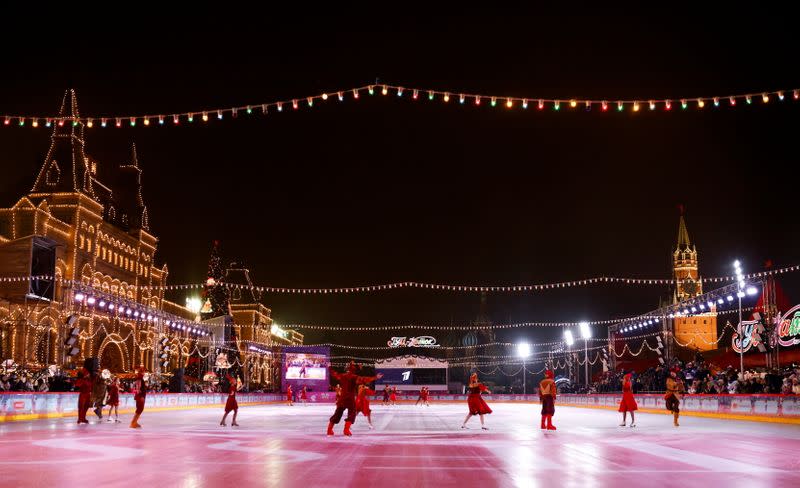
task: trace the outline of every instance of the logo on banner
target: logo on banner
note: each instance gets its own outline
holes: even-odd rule
[[[410,378],[411,372],[409,371],[404,371],[402,374],[403,381],[408,381]]]
[[[387,343],[389,347],[439,347],[440,345],[433,336],[419,336],[417,337],[392,337]]]
[[[784,314],[777,318],[778,330],[778,341],[780,345],[787,347],[800,344],[800,314],[795,313],[800,310],[800,305],[796,305]]]
[[[732,339],[732,347],[736,353],[746,352],[753,347],[758,347],[761,341],[761,334],[763,331],[763,324],[760,323],[760,320],[752,320],[748,321],[742,321],[739,331],[734,332]]]

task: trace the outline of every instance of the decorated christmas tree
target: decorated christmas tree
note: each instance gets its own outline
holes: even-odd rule
[[[206,320],[223,317],[224,323],[224,337],[215,338],[224,342],[220,347],[220,351],[225,357],[227,361],[218,361],[214,368],[223,384],[228,373],[235,377],[240,374],[238,347],[233,329],[233,322],[229,302],[230,296],[229,291],[224,282],[225,273],[220,254],[220,241],[214,241],[208,266],[207,277],[203,294],[204,304],[200,312],[202,319]]]
[[[222,265],[220,254],[220,245],[219,241],[214,241],[208,266],[207,278],[205,288],[203,293],[204,301],[204,305],[201,311],[201,316],[205,320],[226,315],[230,315],[229,300],[229,292],[227,288],[223,283],[224,275],[224,269]]]

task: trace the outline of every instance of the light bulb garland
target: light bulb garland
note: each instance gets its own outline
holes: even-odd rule
[[[257,291],[261,293],[296,294],[338,294],[363,293],[402,289],[414,289],[455,292],[488,292],[492,293],[541,291],[599,284],[660,285],[676,285],[676,279],[655,279],[610,277],[602,276],[578,280],[522,285],[464,285],[410,281],[347,287],[315,288],[281,287],[221,282],[217,284],[233,289]],[[82,286],[82,282],[48,275],[39,275],[35,276],[12,276],[0,277],[0,282],[21,282],[35,280],[54,280],[61,284],[75,286]],[[193,283],[189,284],[163,285],[130,285],[128,289],[174,291],[200,289],[205,288],[206,283]],[[744,278],[749,280],[768,277],[790,272],[800,271],[800,264],[776,269],[743,275]],[[737,276],[730,276],[703,278],[702,283],[721,283],[737,281]]]
[[[264,116],[273,112],[283,112],[284,106],[291,105],[294,112],[302,107],[312,108],[316,101],[325,102],[336,99],[340,102],[360,99],[360,94],[366,92],[372,97],[379,93],[383,96],[395,94],[394,99],[403,99],[404,92],[412,91],[411,100],[418,100],[420,92],[425,93],[427,100],[449,103],[452,97],[458,96],[459,105],[481,106],[482,99],[489,99],[491,108],[501,106],[508,110],[527,110],[529,100],[536,100],[539,111],[551,107],[554,113],[560,111],[563,102],[571,110],[582,110],[589,112],[598,107],[601,113],[608,112],[609,103],[615,104],[618,112],[639,113],[645,104],[651,112],[658,110],[670,112],[673,106],[673,98],[636,98],[610,99],[519,97],[500,95],[491,95],[404,87],[390,84],[372,84],[344,90],[325,92],[303,97],[224,108],[200,109],[184,112],[129,115],[105,115],[74,117],[21,114],[0,115],[4,126],[10,126],[38,128],[43,120],[45,127],[51,127],[54,121],[61,127],[66,121],[75,125],[82,123],[88,128],[96,127],[99,120],[101,129],[108,127],[108,121],[114,120],[114,127],[121,128],[125,126],[136,127],[140,121],[142,127],[155,127],[176,126],[184,122],[193,124],[198,113],[204,125],[210,122],[210,114],[214,114],[217,122],[236,118],[240,111],[250,116],[257,114]],[[792,101],[800,100],[800,89],[793,89],[724,95],[718,95],[678,98],[682,110],[693,108],[703,111],[708,103],[713,103],[714,108],[725,106],[732,108],[737,107],[737,102],[744,101],[746,106],[752,105],[754,97],[764,105],[769,104],[774,97],[783,103],[789,93]],[[171,125],[164,122],[171,119]]]

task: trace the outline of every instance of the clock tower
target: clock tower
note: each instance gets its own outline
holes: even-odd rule
[[[695,246],[691,244],[683,213],[683,207],[681,206],[677,245],[673,253],[673,277],[675,281],[673,300],[674,304],[695,298],[703,294],[702,280],[699,274],[698,261],[698,254]],[[717,322],[716,305],[712,305],[703,313],[689,316],[675,317],[673,321],[673,332],[678,344],[690,349],[702,351],[717,349]]]
[[[677,244],[673,254],[673,276],[676,284],[673,299],[673,303],[677,303],[681,301],[693,298],[702,294],[702,282],[699,275],[698,266],[698,256],[696,247],[691,244],[683,213],[682,206],[681,209]]]

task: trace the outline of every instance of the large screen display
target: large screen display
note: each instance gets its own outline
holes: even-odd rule
[[[384,376],[376,381],[377,384],[388,384],[392,385],[405,384],[413,384],[414,369],[386,369],[376,368],[376,374],[380,372]]]
[[[327,363],[327,356],[322,354],[300,353],[285,353],[284,362],[284,378],[288,380],[326,380],[328,368]]]
[[[447,383],[447,376],[446,369],[442,368],[411,368],[407,369],[391,368],[382,369],[376,367],[376,373],[382,373],[384,376],[375,383],[382,384],[398,385],[402,384],[425,385],[443,385]]]

